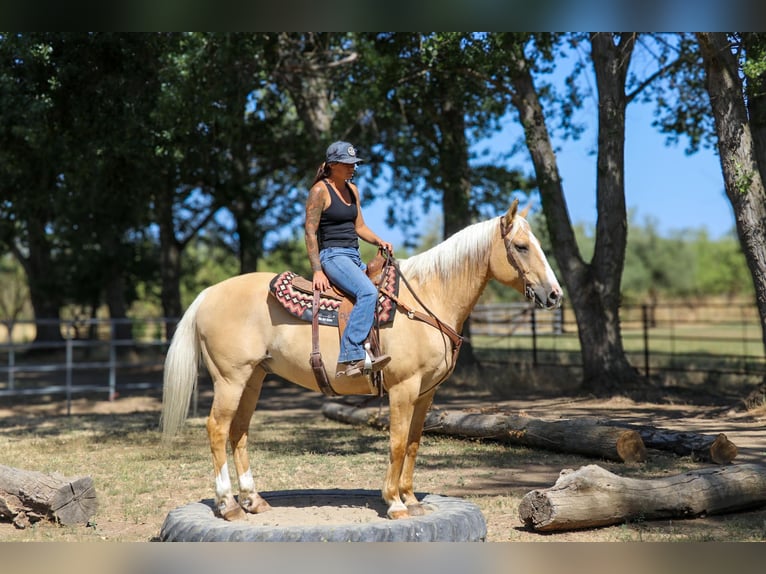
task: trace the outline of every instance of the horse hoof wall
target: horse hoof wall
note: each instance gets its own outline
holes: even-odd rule
[[[409,516],[423,516],[427,513],[421,504],[416,504],[414,505],[407,505],[407,509]]]
[[[223,519],[227,521],[236,521],[245,519],[246,515],[243,509],[238,506],[225,511],[222,515]]]
[[[272,508],[269,504],[269,503],[264,500],[263,500],[250,511],[256,514],[259,514],[272,510]]]
[[[259,496],[255,496],[254,498],[246,498],[241,502],[241,506],[244,511],[253,514],[260,514],[268,511],[272,509],[272,508],[266,500]]]
[[[394,520],[398,520],[408,518],[411,516],[407,510],[396,510],[394,511],[389,511],[387,514],[390,519]]]

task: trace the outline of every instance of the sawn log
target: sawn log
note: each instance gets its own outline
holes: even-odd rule
[[[97,499],[92,477],[81,477],[69,478],[56,474],[48,474],[0,465],[0,519],[11,520],[18,528],[23,528],[34,522],[44,519],[52,520],[65,525],[87,524],[97,511]]]
[[[679,519],[726,513],[766,505],[766,466],[758,464],[743,464],[723,467],[710,467],[672,476],[653,479],[623,478],[594,464],[582,467],[576,471],[564,470],[554,485],[548,489],[534,490],[524,495],[518,510],[520,519],[529,528],[540,532],[578,529],[612,525],[632,520]]]
[[[604,418],[598,423],[613,426],[621,426],[635,430],[639,433],[647,448],[669,451],[680,456],[690,456],[694,461],[711,462],[722,465],[731,463],[738,454],[738,448],[723,432],[716,435],[708,435],[688,432],[674,431],[657,427],[618,423],[614,423]]]
[[[455,435],[464,437],[490,439],[512,444],[627,462],[638,462],[646,459],[646,448],[637,431],[620,427],[610,427],[592,419],[568,419],[546,420],[516,415],[457,412],[430,410],[425,420],[424,433]],[[378,408],[360,408],[335,402],[325,402],[322,408],[324,415],[332,419],[352,424],[364,424],[385,428],[389,425],[388,414],[379,414]]]

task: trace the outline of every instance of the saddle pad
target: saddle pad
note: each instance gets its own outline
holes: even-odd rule
[[[311,322],[313,317],[313,294],[305,290],[305,285],[308,280],[291,271],[284,271],[274,277],[270,283],[270,292],[283,307],[292,315],[306,322]],[[338,312],[342,301],[334,297],[328,297],[322,294],[320,300],[318,320],[319,324],[333,326],[338,326]],[[380,293],[376,312],[378,324],[382,326],[393,321],[395,310],[395,304],[390,297]],[[399,278],[394,266],[389,266],[381,280],[380,288],[398,295]],[[296,278],[300,288],[294,285]]]

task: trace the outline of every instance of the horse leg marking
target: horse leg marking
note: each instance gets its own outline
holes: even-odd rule
[[[246,472],[238,477],[239,486],[241,491],[255,491],[255,485],[254,480],[251,469],[248,468]]]
[[[215,478],[215,490],[217,499],[222,499],[232,494],[231,485],[228,468],[228,464],[225,462]]]
[[[240,520],[244,517],[244,513],[233,497],[228,470],[228,466],[225,461],[215,479],[216,487],[215,486],[216,498],[216,508],[221,517],[228,521]]]

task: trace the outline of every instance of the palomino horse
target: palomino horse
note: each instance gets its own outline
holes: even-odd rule
[[[380,328],[380,346],[393,360],[381,373],[390,404],[390,458],[381,494],[392,519],[424,514],[413,488],[413,472],[425,418],[438,385],[453,371],[455,358],[453,342],[439,323],[459,332],[490,279],[495,279],[520,291],[541,308],[552,309],[561,305],[562,290],[528,222],[517,211],[517,199],[503,216],[468,226],[432,249],[398,262],[404,282],[393,324]],[[213,403],[206,425],[214,463],[216,512],[230,521],[244,517],[243,511],[259,514],[271,507],[257,492],[247,450],[248,429],[267,373],[272,373],[308,389],[319,391],[309,360],[312,347],[311,325],[293,317],[269,294],[269,284],[275,274],[256,272],[230,278],[203,290],[186,311],[175,332],[165,362],[162,420],[163,436],[167,439],[177,432],[186,418],[201,356],[214,383]],[[320,326],[320,345],[328,365],[335,365],[339,348],[337,327]],[[332,382],[339,394],[369,394],[369,386],[364,376]],[[227,462],[227,439],[231,445],[239,488],[238,504],[234,497]],[[426,311],[438,321],[430,323],[419,320],[405,309]]]

